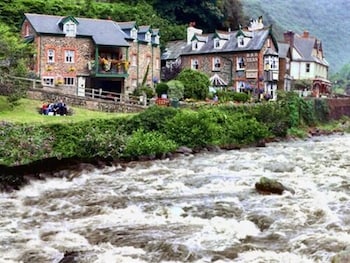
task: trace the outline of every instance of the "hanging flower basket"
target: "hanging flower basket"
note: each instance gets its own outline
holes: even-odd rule
[[[46,67],[46,71],[50,72],[51,71],[53,70],[52,65],[51,67],[50,65]]]

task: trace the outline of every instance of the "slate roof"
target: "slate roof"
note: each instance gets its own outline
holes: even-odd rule
[[[271,33],[271,28],[265,28],[260,30],[256,30],[253,32],[245,32],[246,36],[251,36],[251,38],[247,45],[243,47],[238,47],[236,35],[238,31],[233,31],[229,32],[230,38],[226,42],[221,49],[214,49],[214,39],[215,33],[209,34],[207,36],[207,41],[200,50],[192,50],[192,45],[190,44],[183,48],[181,55],[206,54],[213,53],[218,53],[218,52],[222,53],[246,51],[256,51],[261,50],[266,40]]]
[[[315,46],[316,45],[320,44],[318,40],[316,38],[312,37],[308,37],[306,38],[295,34],[294,41],[294,48],[298,51],[301,56],[301,58],[293,58],[294,61],[307,61],[314,62],[328,66],[329,65],[327,61],[323,58],[324,59],[321,59],[315,56],[313,56],[313,50]]]
[[[161,59],[164,60],[175,60],[180,57],[184,48],[187,46],[187,42],[184,40],[179,40],[175,41],[172,41],[168,43],[166,47],[164,52],[162,54]]]
[[[74,17],[78,23],[76,36],[91,37],[96,45],[115,46],[121,46],[125,47],[130,46],[125,39],[128,37],[122,30],[119,25],[115,22],[111,20],[92,19],[86,18],[78,18]],[[66,17],[62,16],[58,16],[38,14],[32,14],[26,13],[25,17],[29,22],[38,34],[44,34],[65,35],[62,29],[59,25],[59,22]]]
[[[279,42],[278,45],[279,46],[279,50],[278,54],[280,58],[286,58],[288,54],[288,50],[290,49],[290,45],[287,43],[285,43]]]

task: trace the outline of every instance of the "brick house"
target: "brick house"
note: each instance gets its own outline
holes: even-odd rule
[[[331,84],[328,78],[328,73],[329,65],[324,56],[322,42],[318,39],[310,35],[308,31],[304,31],[302,35],[297,34],[291,30],[284,33],[284,39],[285,43],[289,44],[291,51],[291,64],[290,73],[294,80],[308,80],[312,83],[309,91],[316,97],[329,94],[331,90]]]
[[[111,20],[107,20],[57,16],[26,13],[22,24],[21,35],[29,42],[33,42],[36,48],[36,54],[32,68],[34,72],[42,81],[44,88],[53,88],[63,93],[84,96],[88,90],[97,89],[102,91],[126,94],[131,93],[141,82],[146,72],[146,65],[150,64],[147,79],[150,85],[154,79],[160,79],[160,70],[156,64],[160,59],[159,32],[148,27],[146,31],[140,30],[134,22],[120,23]]]
[[[252,92],[256,97],[264,93],[274,100],[277,96],[277,84],[279,68],[278,51],[278,44],[272,32],[272,28],[263,26],[262,16],[257,20],[251,20],[249,26],[245,28],[242,27],[235,31],[218,31],[208,34],[203,34],[202,30],[195,28],[193,22],[187,29],[187,41],[183,41],[181,48],[178,40],[173,46],[171,42],[165,51],[162,55],[162,65],[170,68],[172,63],[180,63],[182,68],[189,68],[200,71],[208,75],[214,87],[219,83],[220,88],[224,87],[239,92]]]
[[[278,43],[279,49],[279,69],[278,88],[279,90],[290,91],[292,90],[292,77],[290,74],[291,61],[292,57],[291,52],[290,45],[286,43],[280,42]]]

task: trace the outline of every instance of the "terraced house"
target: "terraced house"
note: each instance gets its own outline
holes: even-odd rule
[[[82,96],[91,95],[92,88],[104,92],[127,94],[132,93],[146,76],[147,84],[151,85],[160,79],[160,54],[158,29],[153,29],[148,26],[137,26],[135,22],[126,22],[120,23],[110,20],[93,19],[68,16],[64,17],[40,14],[32,14],[26,13],[20,34],[29,42],[33,42],[36,48],[36,55],[33,59],[32,71],[42,80],[43,87],[47,89],[54,89],[63,93]]]
[[[239,92],[249,92],[256,96],[260,96],[265,95],[272,99],[277,99],[277,85],[279,70],[278,45],[270,27],[265,27],[263,23],[262,17],[256,20],[251,20],[249,26],[244,28],[242,27],[235,31],[218,31],[208,34],[203,34],[202,30],[195,28],[193,22],[187,29],[187,41],[170,43],[162,56],[163,65],[170,68],[175,64],[180,64],[182,68],[189,68],[200,71],[208,75],[214,88],[219,88],[224,87]]]

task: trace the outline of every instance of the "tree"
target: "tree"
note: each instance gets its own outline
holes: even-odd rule
[[[9,95],[8,98],[9,101],[14,102],[24,95],[24,88],[23,84],[18,80],[14,80],[10,81],[9,77],[10,75],[20,77],[26,76],[28,71],[29,61],[30,57],[34,54],[34,50],[31,44],[25,43],[18,34],[13,31],[10,27],[0,22],[0,82],[3,84],[0,89],[6,89],[5,93]]]
[[[210,82],[209,77],[203,73],[195,70],[189,69],[185,69],[178,75],[177,80],[178,80],[182,82],[184,86],[184,97],[187,98],[192,98],[200,100],[203,100],[207,98],[209,92],[209,88]]]

